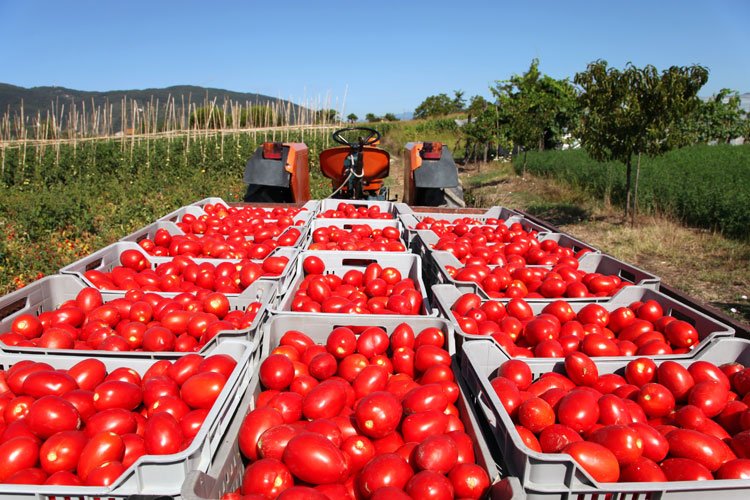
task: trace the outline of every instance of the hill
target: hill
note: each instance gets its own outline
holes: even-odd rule
[[[119,124],[121,112],[121,102],[125,96],[130,101],[134,101],[141,107],[149,102],[165,104],[170,98],[175,99],[176,105],[180,107],[184,98],[185,107],[189,103],[199,107],[215,99],[217,104],[221,105],[225,99],[244,105],[280,105],[284,107],[291,106],[291,116],[297,116],[301,107],[287,101],[261,94],[236,92],[222,89],[185,85],[162,88],[98,91],[85,91],[53,86],[45,86],[26,88],[0,82],[0,114],[8,113],[12,116],[20,114],[22,102],[25,117],[37,116],[38,111],[43,116],[54,107],[59,113],[62,106],[67,110],[74,102],[78,108],[84,103],[87,111],[100,107],[112,104],[113,122]]]

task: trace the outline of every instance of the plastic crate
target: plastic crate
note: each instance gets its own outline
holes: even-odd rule
[[[62,268],[59,273],[69,275],[75,275],[88,286],[95,287],[93,283],[85,277],[85,271],[96,270],[104,272],[109,272],[115,267],[120,265],[120,255],[127,250],[136,250],[142,253],[154,269],[160,264],[172,261],[175,257],[160,257],[148,255],[138,244],[131,241],[121,241],[106,247]],[[283,273],[278,276],[264,276],[257,280],[277,283],[276,296],[272,302],[277,302],[281,295],[286,292],[295,274],[299,250],[295,247],[277,247],[268,256],[282,256],[287,257],[289,261]],[[196,264],[209,263],[216,266],[224,262],[240,262],[242,259],[212,259],[197,258],[193,259]],[[246,290],[238,294],[226,294],[229,298],[234,297],[246,298],[253,296],[254,292]],[[115,291],[125,292],[125,290],[110,290]],[[254,261],[259,263],[263,261]]]
[[[228,431],[207,472],[196,471],[189,474],[182,488],[181,496],[185,500],[216,500],[226,493],[234,491],[240,487],[245,468],[239,448],[238,434],[244,415],[255,408],[254,401],[260,393],[260,386],[257,376],[251,382]],[[466,432],[471,436],[477,461],[488,473],[492,485],[489,498],[501,500],[520,499],[521,488],[517,478],[500,479],[498,469],[479,427],[478,418],[472,405],[467,397],[467,390],[465,384],[461,379],[460,373],[455,373],[460,390],[460,396],[456,403]]]
[[[237,361],[237,366],[207,416],[205,422],[189,447],[180,453],[169,455],[149,455],[140,458],[109,487],[80,487],[0,484],[0,499],[46,499],[103,500],[107,499],[122,500],[138,498],[137,495],[146,495],[174,497],[179,495],[183,483],[190,472],[197,470],[203,471],[207,470],[222,441],[240,402],[239,395],[245,392],[256,369],[256,364],[251,362],[252,348],[247,342],[232,341],[221,344],[214,353],[229,355]],[[122,367],[133,369],[142,374],[156,361],[121,357],[100,357],[109,371]],[[42,360],[55,368],[69,368],[83,359],[90,358],[90,353],[77,351],[77,355],[48,355]],[[27,356],[0,352],[0,365],[5,368],[29,358]]]
[[[157,222],[171,222],[176,223],[181,221],[185,215],[192,215],[198,218],[199,217],[208,215],[202,207],[206,204],[204,202],[202,205],[194,204],[182,207],[158,219]],[[309,206],[306,204],[299,213],[292,217],[295,225],[307,225],[312,218],[316,204],[312,202]],[[269,221],[273,221],[276,219],[265,219]],[[243,205],[238,205],[241,209]],[[253,206],[251,205],[244,205],[247,206]],[[212,198],[207,199],[211,200]]]
[[[641,269],[621,261],[607,254],[595,253],[586,253],[580,257],[578,270],[588,273],[597,273],[616,276],[625,281],[638,286],[658,290],[661,282],[660,278]],[[424,266],[429,270],[432,284],[451,284],[463,291],[475,293],[484,299],[490,298],[480,285],[474,282],[458,281],[452,278],[448,272],[446,266],[452,266],[456,268],[461,268],[465,266],[449,252],[435,251],[431,255],[431,261],[432,267]],[[563,298],[525,298],[529,303],[538,302],[549,302],[561,299],[570,302],[607,302],[611,297]],[[527,266],[531,268],[550,269],[554,266]]]
[[[343,276],[348,270],[357,270],[364,271],[367,266],[373,263],[377,263],[383,267],[392,267],[398,270],[404,278],[411,278],[422,296],[422,316],[435,316],[427,296],[427,292],[422,277],[422,262],[420,256],[405,253],[378,252],[377,255],[371,257],[361,252],[335,251],[302,251],[298,258],[298,262],[303,262],[306,257],[312,255],[319,257],[325,265],[325,273]],[[291,305],[294,299],[294,294],[298,289],[305,276],[302,264],[298,264],[296,273],[279,305],[271,309],[272,314],[282,313],[309,317],[314,316],[328,316],[328,313],[318,313],[296,312],[291,310]],[[381,317],[384,315],[363,315],[362,316]],[[417,316],[399,316],[403,318],[412,318]]]
[[[44,278],[14,292],[0,298],[0,332],[10,331],[13,320],[21,314],[30,314],[37,316],[42,312],[56,309],[62,303],[76,298],[79,292],[88,287],[76,277],[69,275],[53,275]],[[248,341],[253,350],[259,346],[261,333],[260,328],[268,316],[267,303],[276,295],[276,285],[271,282],[263,282],[259,280],[246,289],[247,295],[243,298],[229,298],[231,310],[244,309],[252,302],[257,301],[263,304],[249,328],[241,330],[232,330],[222,331],[202,347],[199,353],[203,355],[213,354],[218,345],[228,340],[239,340]],[[0,342],[0,349],[5,352],[32,355],[46,355],[50,353],[57,355],[79,355],[83,352],[90,356],[95,355],[100,358],[108,357],[155,358],[182,356],[189,353],[179,352],[164,352],[132,351],[122,352],[95,350],[50,349],[29,347],[9,346]],[[106,291],[102,293],[103,303],[124,297],[124,293]],[[175,297],[177,293],[160,293],[165,297]]]
[[[510,417],[490,384],[490,378],[501,364],[510,358],[497,346],[487,340],[464,343],[460,354],[464,359],[461,365],[461,371],[472,395],[476,396],[478,406],[488,422],[510,473],[519,477],[529,498],[577,498],[596,498],[609,498],[610,493],[617,498],[682,498],[705,499],[712,493],[720,494],[720,498],[747,498],[750,493],[750,480],[687,481],[663,483],[597,483],[567,454],[547,454],[535,452],[524,445]],[[680,365],[687,366],[698,360],[708,361],[718,365],[735,361],[750,365],[750,340],[731,338],[714,340],[692,360],[676,360]],[[564,360],[531,358],[525,360],[535,377],[552,371],[564,373]],[[600,374],[611,373],[623,374],[627,361],[623,359],[594,358]],[[666,360],[656,360],[657,365]]]
[[[400,240],[406,249],[402,252],[386,252],[389,253],[397,253],[409,252],[408,242],[408,233],[398,219],[389,220],[371,219],[344,219],[322,218],[320,219],[315,219],[311,222],[307,242],[304,248],[308,249],[313,240],[313,234],[316,229],[327,227],[336,227],[350,231],[355,225],[367,225],[374,229],[383,229],[388,227],[392,227],[398,229],[401,236]]]
[[[484,220],[488,218],[500,218],[505,219],[515,216],[520,216],[521,214],[515,210],[500,206],[493,206],[483,212],[480,209],[476,212],[468,211],[465,209],[456,209],[455,213],[449,210],[443,211],[430,211],[429,209],[424,211],[417,211],[402,202],[399,206],[402,214],[409,214],[414,216],[417,220],[421,220],[426,217],[430,217],[452,221],[461,218],[467,217]]]
[[[317,212],[315,213],[314,218],[327,218],[321,216],[324,211],[331,210],[337,210],[338,205],[342,203],[356,207],[368,207],[378,206],[381,212],[386,212],[392,214],[396,218],[399,213],[395,202],[375,200],[354,200],[327,198],[320,201]],[[357,218],[351,220],[361,220],[363,219]]]
[[[634,302],[639,301],[656,300],[662,307],[665,315],[670,315],[687,322],[694,326],[698,332],[700,341],[690,353],[682,354],[657,356],[653,359],[689,359],[693,358],[712,341],[717,338],[733,336],[735,332],[733,328],[706,315],[660,292],[642,287],[633,286],[624,288],[607,302],[599,304],[609,311],[628,306]],[[486,336],[466,334],[461,330],[451,309],[453,305],[464,292],[451,285],[434,285],[432,289],[434,304],[440,315],[448,319],[453,323],[456,334],[458,347],[465,341],[478,339],[487,340]],[[529,303],[535,315],[540,314],[547,304],[542,302]],[[569,304],[576,313],[588,304],[579,302]],[[619,360],[633,358],[623,357],[600,357],[596,360],[614,359]],[[511,299],[497,299],[502,302],[506,302]]]

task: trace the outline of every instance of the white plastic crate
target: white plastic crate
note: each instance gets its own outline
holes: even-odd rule
[[[322,218],[314,219],[311,223],[305,249],[309,249],[310,244],[313,242],[313,234],[316,229],[327,227],[337,227],[350,232],[354,226],[361,225],[366,225],[374,229],[383,229],[388,227],[392,227],[398,229],[400,234],[400,240],[406,249],[402,252],[387,252],[390,253],[398,253],[409,252],[408,242],[408,234],[404,227],[398,219],[389,220],[371,219],[346,219]]]
[[[610,300],[599,304],[608,311],[613,311],[618,308],[629,306],[632,302],[640,301],[655,300],[662,306],[664,314],[672,316],[689,323],[695,327],[699,335],[700,341],[690,353],[682,354],[657,356],[653,359],[689,359],[693,358],[714,339],[734,336],[735,332],[733,328],[698,311],[660,292],[642,287],[633,286],[624,288]],[[434,304],[440,315],[448,319],[453,323],[459,347],[465,341],[481,339],[486,340],[486,336],[466,334],[461,330],[451,309],[453,305],[465,292],[451,285],[434,285],[432,289]],[[529,302],[535,315],[540,314],[547,304],[543,302]],[[578,302],[571,302],[571,307],[576,313],[589,304]],[[595,359],[633,359],[626,357],[607,358],[601,357]],[[497,299],[506,304],[509,299]]]
[[[198,202],[191,205],[184,206],[158,219],[157,222],[171,222],[176,223],[181,221],[185,215],[192,215],[198,218],[207,214],[202,207],[207,203]],[[307,225],[313,216],[314,211],[317,206],[316,202],[309,202],[303,206],[301,211],[292,217],[295,225]],[[271,211],[273,207],[264,205],[259,207]],[[252,205],[237,205],[238,209],[244,206],[254,206]],[[206,200],[217,200],[214,198],[209,198]],[[271,221],[275,219],[265,219]]]
[[[131,241],[121,241],[108,246],[62,268],[59,273],[69,275],[75,275],[87,285],[94,287],[96,286],[85,276],[85,272],[92,270],[104,272],[109,272],[115,267],[120,265],[120,255],[127,250],[136,250],[143,254],[150,264],[153,270],[160,264],[172,261],[176,257],[160,257],[148,255],[138,244]],[[295,247],[277,247],[268,256],[286,257],[290,260],[280,276],[263,276],[257,281],[269,281],[277,284],[276,296],[272,302],[276,303],[282,294],[285,293],[295,274],[299,250]],[[196,264],[209,263],[216,266],[224,262],[240,263],[241,259],[212,259],[197,258],[193,259]],[[229,297],[245,298],[253,295],[252,291],[243,290],[240,294],[225,294]],[[125,292],[125,290],[111,290],[116,291]],[[262,263],[262,261],[253,261],[257,263]]]
[[[0,298],[0,332],[10,331],[12,323],[16,317],[22,314],[30,314],[37,316],[43,312],[53,310],[66,301],[75,299],[79,292],[88,287],[73,275],[53,275],[34,282],[27,286]],[[245,298],[229,298],[231,310],[245,310],[250,303],[257,301],[261,303],[261,307],[252,323],[247,329],[222,331],[202,347],[198,354],[206,355],[212,354],[220,343],[229,340],[241,340],[249,342],[252,350],[260,346],[261,328],[268,315],[267,303],[276,295],[276,285],[271,282],[262,282],[258,280],[246,290],[247,294]],[[54,349],[11,346],[0,343],[0,349],[5,352],[32,355],[79,355],[83,352],[90,356],[105,357],[128,357],[149,359],[182,356],[189,353],[181,352],[165,352],[131,351],[124,352],[93,350]],[[104,303],[124,297],[124,293],[104,291],[101,295]],[[177,293],[159,293],[165,297],[175,297]]]
[[[109,487],[82,487],[0,484],[0,498],[4,500],[43,500],[64,499],[87,500],[128,500],[143,495],[174,497],[179,495],[182,485],[191,471],[206,471],[219,448],[240,402],[240,395],[245,392],[256,369],[256,363],[251,362],[252,348],[247,342],[229,341],[220,345],[213,354],[226,354],[237,360],[237,365],[207,416],[203,425],[189,447],[180,453],[169,455],[147,455],[140,458],[130,467]],[[156,360],[122,357],[101,357],[109,372],[120,367],[133,369],[143,375]],[[55,368],[69,368],[83,359],[90,358],[92,353],[77,351],[77,355],[48,355],[37,360],[48,363]],[[7,368],[20,361],[27,360],[29,356],[0,352],[0,366]]]
[[[639,268],[625,263],[607,254],[595,253],[585,253],[579,260],[578,270],[588,273],[597,273],[616,276],[631,284],[655,290],[659,290],[660,278]],[[431,255],[431,262],[435,267],[427,267],[434,284],[451,284],[463,291],[475,293],[485,299],[490,299],[489,295],[476,282],[458,281],[451,277],[446,266],[452,266],[458,269],[465,267],[452,253],[443,251],[434,251]],[[562,298],[560,298],[524,298],[529,302],[549,302],[561,299],[570,302],[606,302],[612,297]],[[550,269],[554,266],[527,266],[533,268]]]
[[[497,346],[491,342],[484,340],[464,343],[461,352],[461,371],[473,399],[488,422],[509,472],[519,478],[528,498],[533,499],[610,498],[637,499],[706,499],[715,494],[722,499],[746,499],[750,493],[750,481],[742,480],[685,481],[662,483],[598,483],[567,454],[548,454],[536,452],[525,446],[510,417],[490,384],[490,380],[499,366],[510,358]],[[736,361],[746,365],[750,364],[750,341],[742,339],[724,338],[714,340],[692,360],[676,360],[680,365],[687,366],[698,360],[707,361],[718,365]],[[529,358],[524,360],[530,367],[535,379],[542,374],[554,371],[564,374],[564,360],[558,359]],[[623,374],[627,359],[594,358],[600,374],[615,373]],[[657,365],[662,364],[663,360],[656,360]]]
[[[325,274],[335,274],[342,277],[348,270],[355,270],[364,271],[367,266],[375,262],[384,268],[392,267],[398,270],[404,278],[410,278],[414,281],[416,288],[422,296],[422,316],[433,316],[437,313],[432,311],[422,277],[422,268],[420,256],[404,253],[380,252],[373,256],[363,255],[363,252],[327,251],[304,251],[299,254],[296,273],[279,305],[271,309],[272,314],[282,313],[295,315],[314,316],[328,316],[328,313],[309,313],[292,311],[291,306],[294,296],[305,276],[302,263],[307,256],[313,255],[319,257],[325,265]],[[380,317],[384,315],[361,315],[368,316]],[[416,316],[399,316],[406,318],[412,318]]]
[[[338,205],[342,203],[356,207],[368,207],[378,206],[381,212],[393,214],[394,218],[396,218],[399,212],[396,206],[396,203],[390,201],[370,200],[353,200],[341,199],[328,198],[321,200],[314,218],[326,218],[321,216],[323,212],[330,210],[337,210]],[[362,220],[358,218],[352,220]]]

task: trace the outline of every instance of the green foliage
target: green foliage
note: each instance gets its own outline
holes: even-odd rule
[[[562,141],[562,136],[574,125],[577,114],[576,96],[574,88],[567,79],[557,80],[539,71],[539,61],[534,58],[527,72],[521,75],[513,75],[509,80],[499,81],[491,90],[497,101],[499,122],[507,125],[507,134],[512,143],[521,147],[525,150],[542,149],[559,145]]]
[[[222,108],[207,106],[209,107],[200,107],[196,109],[190,114],[189,121],[190,127],[206,128],[219,129],[224,127],[224,114]]]
[[[715,146],[697,145],[675,150],[662,156],[643,159],[639,192],[640,207],[649,212],[670,215],[691,226],[720,231],[726,236],[743,240],[749,239],[750,215],[746,207],[750,204],[750,145],[739,146],[719,145]],[[600,163],[593,159],[582,149],[528,154],[527,171],[540,176],[555,178],[580,188],[593,195],[623,206],[626,202],[626,177],[621,163],[611,161]],[[513,163],[517,173],[522,169],[520,160]]]
[[[443,93],[427,97],[414,111],[414,119],[420,119],[432,118],[444,116],[449,114],[462,111],[464,105],[463,92],[459,91],[455,91],[455,96],[452,100],[447,94]]]
[[[684,143],[685,135],[679,132],[679,125],[699,103],[697,93],[708,79],[708,70],[700,66],[680,67],[672,66],[660,74],[655,67],[648,65],[641,69],[630,64],[622,71],[615,68],[608,68],[606,61],[601,60],[589,64],[586,71],[575,75],[575,83],[581,86],[582,92],[577,96],[582,113],[580,136],[582,145],[595,160],[602,161],[619,161],[626,165],[626,215],[630,212],[634,223],[636,202],[631,213],[631,167],[633,156],[641,154],[652,156],[660,155]]]
[[[371,113],[367,113],[365,117],[366,121],[369,123],[374,123],[382,121],[382,118],[375,115],[376,114]]]
[[[750,120],[741,106],[741,101],[738,92],[727,89],[723,89],[707,101],[699,101],[692,113],[687,116],[681,124],[681,130],[686,136],[685,140],[693,143],[697,142],[706,143],[714,141],[721,143],[729,143],[732,139],[745,136],[750,125]]]
[[[387,113],[383,116],[383,120],[388,122],[392,122],[399,121],[399,119],[392,113]]]
[[[348,116],[347,114],[347,121],[350,123],[354,123],[358,121],[358,117],[356,114],[352,113],[351,112]]]

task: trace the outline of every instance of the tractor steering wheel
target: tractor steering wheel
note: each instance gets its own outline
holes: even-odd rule
[[[381,137],[381,133],[374,129],[363,127],[350,127],[337,130],[333,133],[332,137],[334,141],[345,146],[353,147],[357,146],[358,147],[368,146],[377,143]],[[364,131],[368,133],[368,135],[364,137],[360,136],[357,143],[351,142],[342,136],[341,134],[345,132],[349,132],[351,131]]]

